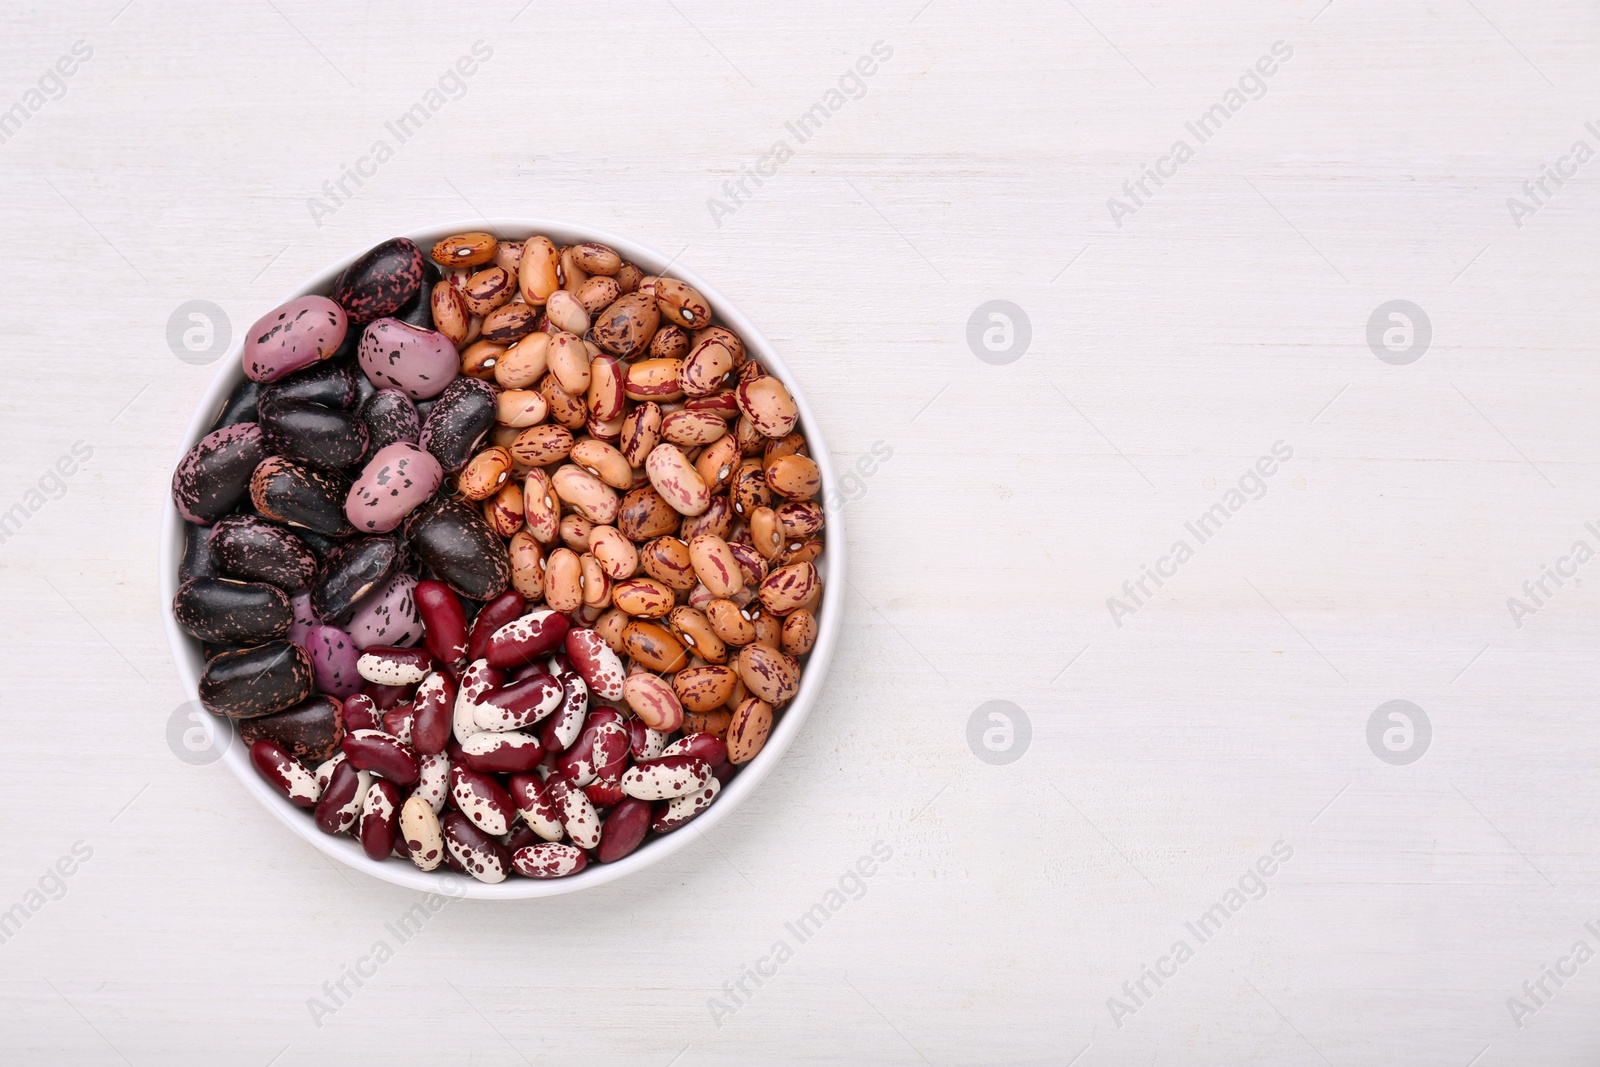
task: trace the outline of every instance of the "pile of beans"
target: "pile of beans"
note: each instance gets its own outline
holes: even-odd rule
[[[559,877],[614,860],[694,819],[762,748],[777,716],[798,691],[803,661],[817,639],[823,523],[820,471],[797,428],[797,405],[781,381],[765,372],[692,286],[645,273],[600,243],[559,246],[542,235],[511,242],[477,231],[448,237],[426,252],[404,237],[374,247],[339,275],[330,294],[299,297],[264,315],[245,336],[243,381],[204,438],[178,464],[171,490],[188,532],[173,615],[206,653],[199,694],[207,710],[233,720],[259,774],[328,834],[354,834],[373,860],[401,856],[425,871],[444,865],[484,881]]]

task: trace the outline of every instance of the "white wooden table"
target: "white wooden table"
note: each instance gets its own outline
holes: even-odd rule
[[[1600,14],[1578,0],[1111,4],[1104,0],[774,5],[695,0],[658,4],[323,5],[276,0],[199,7],[99,0],[0,14],[0,176],[11,282],[0,314],[4,639],[1,908],[0,1038],[7,1063],[619,1063],[657,1066],[770,1062],[1437,1065],[1592,1064],[1600,1050],[1600,881],[1595,562],[1564,561],[1577,541],[1600,550],[1596,212],[1596,100]],[[176,759],[165,729],[184,700],[165,647],[155,569],[157,521],[181,429],[215,367],[183,361],[168,344],[169,317],[188,300],[214,301],[237,332],[331,258],[423,223],[480,214],[582,219],[677,253],[761,322],[802,378],[842,468],[884,451],[849,503],[848,630],[823,703],[778,773],[711,837],[637,879],[573,897],[506,907],[453,902],[395,934],[417,896],[334,868],[254,806],[224,769]],[[1018,356],[1021,320],[968,319],[994,299],[1022,308],[1032,337]],[[1422,309],[1407,320],[1368,319],[1396,299]]]

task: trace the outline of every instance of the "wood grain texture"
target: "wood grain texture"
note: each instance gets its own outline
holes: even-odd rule
[[[15,270],[1,314],[0,505],[41,503],[0,547],[5,605],[1,910],[21,900],[77,841],[93,854],[0,948],[0,1038],[10,1063],[321,1063],[370,1060],[596,1064],[899,1063],[1497,1065],[1594,1063],[1600,962],[1585,963],[1518,1024],[1507,1003],[1581,941],[1600,952],[1596,690],[1600,563],[1589,562],[1517,626],[1506,603],[1600,524],[1594,160],[1517,223],[1506,203],[1582,139],[1595,151],[1598,9],[1580,0],[1113,4],[1104,0],[768,5],[702,0],[647,5],[325,6],[295,0],[203,6],[98,0],[0,13],[0,111],[18,100],[29,115],[0,145],[0,224]],[[711,837],[637,878],[575,897],[509,907],[450,902],[403,943],[389,928],[421,898],[334,867],[281,829],[221,768],[185,766],[167,749],[167,719],[186,700],[169,665],[155,581],[156,530],[180,433],[211,373],[168,349],[167,319],[185,300],[214,300],[239,331],[327,260],[424,222],[483,214],[565,217],[631,234],[704,272],[781,346],[845,469],[878,446],[893,451],[849,502],[848,628],[823,702],[780,770]],[[1119,627],[1106,607],[1280,441],[1293,455]],[[1367,348],[1368,317],[1395,298],[1425,309],[1433,341],[1420,361],[1390,366]],[[1368,717],[1395,698],[1426,709],[1432,744],[1412,765],[1385,764],[1367,746]],[[969,315],[995,298],[1025,309],[1033,340],[1015,363],[983,363],[966,341]],[[1023,708],[1033,735],[1022,759],[992,766],[968,749],[968,719],[991,699]],[[1293,52],[1203,145],[1186,130],[1278,42]],[[789,928],[880,841],[893,855],[803,943]],[[893,54],[802,143],[788,128],[881,40]],[[1203,942],[1187,930],[1280,843],[1293,854]],[[1117,226],[1106,203],[1184,137],[1194,153]],[[402,142],[389,129],[482,40],[489,57]],[[383,940],[394,952],[331,1016],[307,1006]],[[793,952],[729,1015],[709,1005],[782,940]],[[719,220],[708,206],[782,141],[790,153]],[[1125,989],[1182,939],[1194,954],[1136,1004]],[[324,190],[384,139],[392,153],[335,205]],[[26,95],[79,40],[93,50],[69,78]],[[93,455],[59,485],[47,472],[81,440]]]

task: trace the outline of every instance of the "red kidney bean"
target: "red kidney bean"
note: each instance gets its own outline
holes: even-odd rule
[[[505,845],[513,854],[513,859],[518,850],[541,842],[542,840],[526,823],[518,823],[516,827],[512,830]]]
[[[486,732],[474,735],[462,744],[462,760],[468,767],[483,773],[514,773],[530,771],[538,764],[544,752],[537,738],[530,734],[514,731],[500,733]]]
[[[582,791],[573,787],[559,775],[552,775],[545,783],[548,796],[555,805],[567,833],[573,843],[583,848],[593,848],[600,842],[601,824],[593,805]]]
[[[702,788],[687,794],[659,803],[656,808],[656,814],[650,828],[658,833],[668,833],[687,823],[709,807],[720,791],[721,783],[718,778],[712,777]]]
[[[509,796],[493,778],[460,764],[454,764],[450,770],[450,800],[458,810],[467,816],[478,828],[491,835],[498,836],[509,832],[518,814],[516,807]]]
[[[431,656],[426,648],[368,647],[357,660],[357,671],[367,682],[392,687],[410,687],[421,681],[431,670]]]
[[[356,822],[366,795],[374,779],[370,772],[358,770],[346,760],[335,767],[316,806],[314,816],[316,824],[322,832],[332,835],[339,835],[349,830]]]
[[[404,744],[412,745],[415,716],[415,705],[407,703],[383,714],[382,731],[394,736]]]
[[[449,811],[442,817],[441,826],[446,848],[446,862],[451,868],[485,883],[497,883],[505,880],[511,870],[511,855],[508,849],[497,840],[480,830],[460,811]]]
[[[589,696],[587,688],[581,677],[575,671],[558,676],[564,694],[557,710],[546,722],[545,728],[541,733],[541,742],[547,752],[556,753],[564,751],[574,744],[582,731],[588,707]]]
[[[719,764],[727,761],[727,747],[724,741],[715,734],[701,732],[686,735],[668,746],[661,755],[688,754],[702,759],[713,768]]]
[[[604,822],[597,857],[600,863],[610,863],[622,858],[632,852],[643,840],[650,828],[652,817],[652,805],[647,801],[629,798],[618,804],[608,815]]]
[[[635,764],[622,775],[621,784],[623,791],[629,796],[644,800],[660,800],[673,798],[701,789],[712,776],[711,766],[703,760],[691,755],[663,755],[655,759]]]
[[[597,809],[611,807],[627,799],[620,786],[620,775],[605,777],[598,777],[584,788],[584,793]]]
[[[602,699],[617,700],[622,698],[625,675],[621,661],[617,654],[594,629],[572,629],[565,635],[564,646],[573,666],[583,678],[590,690]]]
[[[391,735],[378,730],[360,730],[347,735],[342,745],[351,764],[362,770],[370,770],[384,778],[403,786],[417,782],[420,775],[420,767],[416,756],[410,748]]]
[[[505,682],[504,672],[488,666],[486,660],[476,659],[462,674],[452,712],[452,726],[453,740],[458,744],[481,729],[476,724],[474,713],[475,700]]]
[[[362,688],[361,693],[369,697],[379,711],[389,711],[412,698],[412,686],[393,686],[367,682]]]
[[[619,778],[626,768],[630,752],[630,738],[628,729],[618,722],[606,721],[599,724],[593,743],[593,749],[597,778]]]
[[[415,716],[411,732],[411,743],[418,753],[425,755],[443,752],[450,736],[456,687],[448,676],[439,672],[433,672],[418,685],[414,704]]]
[[[474,721],[479,730],[497,732],[521,729],[539,722],[555,711],[563,702],[564,690],[553,678],[542,673],[518,682],[513,682],[488,691],[473,701]]]
[[[374,860],[383,860],[389,856],[394,847],[401,798],[399,789],[393,782],[379,779],[373,781],[362,804],[359,835],[362,846],[368,857]]]
[[[316,767],[314,773],[319,789],[326,791],[333,774],[339,766],[347,762],[347,758],[342,751],[336,751],[334,755],[325,760]]]
[[[250,745],[250,758],[258,773],[292,803],[301,807],[313,807],[321,794],[314,775],[273,741],[262,739]]]
[[[625,724],[629,732],[631,757],[636,761],[653,759],[663,754],[666,744],[667,734],[652,729],[636,716],[628,718]]]
[[[448,798],[450,759],[442,754],[430,754],[421,756],[419,763],[419,778],[412,795],[424,798],[436,814],[443,810]]]
[[[568,617],[549,609],[541,609],[519,617],[503,625],[491,635],[484,654],[491,666],[509,668],[528,663],[560,647],[570,626]]]
[[[553,842],[542,842],[520,848],[513,854],[512,861],[517,871],[528,878],[543,879],[564,877],[582,871],[587,864],[587,854],[581,849],[573,845]]]
[[[355,694],[345,699],[342,706],[345,728],[350,731],[381,728],[381,714],[372,696],[364,692]]]
[[[543,781],[535,774],[516,774],[509,779],[509,791],[525,823],[541,838],[548,841],[559,841],[565,834],[559,811],[549,797]]]
[[[514,591],[508,591],[484,604],[475,618],[469,637],[467,659],[474,661],[484,658],[490,638],[500,627],[520,616],[526,607],[526,602],[522,595]]]
[[[445,583],[434,580],[419,581],[414,593],[417,607],[422,617],[425,628],[424,638],[426,646],[435,659],[447,664],[463,663],[467,657],[469,632],[465,609],[458,595]]]

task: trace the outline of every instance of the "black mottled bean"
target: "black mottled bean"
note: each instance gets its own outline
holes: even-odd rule
[[[328,759],[338,751],[346,731],[339,701],[323,695],[316,695],[289,709],[269,715],[240,720],[237,727],[240,738],[249,745],[264,738],[275,741],[294,758],[315,764]]]
[[[407,238],[394,238],[370,249],[342,272],[333,285],[332,299],[344,308],[352,323],[364,324],[379,318],[392,315],[411,304],[421,292],[425,294],[425,258],[419,248]]]
[[[262,386],[258,400],[258,408],[278,400],[292,398],[309,401],[335,408],[343,409],[351,407],[357,399],[357,377],[352,362],[332,359],[318,363],[269,385]]]
[[[262,388],[261,383],[245,378],[233,391],[225,402],[221,411],[210,428],[211,432],[237,423],[257,421],[257,401]]]
[[[477,600],[488,600],[503,593],[510,583],[510,566],[504,542],[487,524],[478,510],[455,498],[439,496],[414,511],[403,529],[412,552],[441,580],[462,596]]]
[[[434,403],[419,433],[418,445],[433,455],[447,473],[456,473],[464,467],[495,422],[497,409],[495,388],[487,382],[472,377],[458,377],[447,386]]]
[[[250,479],[249,489],[252,502],[260,514],[287,525],[306,528],[330,536],[348,536],[353,530],[344,514],[344,504],[349,488],[348,481],[336,474],[274,456],[261,462]]]
[[[403,564],[402,546],[395,537],[367,537],[355,539],[344,544],[325,560],[312,586],[311,607],[325,623],[337,625],[348,619],[359,601],[385,584]]]
[[[243,422],[227,426],[209,434],[186,453],[174,473],[172,483],[173,500],[180,514],[188,521],[207,526],[231,512],[250,493],[253,474],[268,456],[264,435],[256,422]]]
[[[275,397],[260,406],[259,421],[270,449],[278,455],[321,468],[339,470],[359,463],[367,454],[369,437],[366,425],[357,413],[294,397]]]
[[[387,388],[374,391],[360,406],[360,415],[368,431],[370,453],[375,454],[388,445],[399,442],[416,444],[422,423],[416,404],[401,389]]]
[[[291,642],[279,640],[249,648],[221,653],[208,661],[199,681],[199,697],[207,710],[234,718],[249,718],[268,715],[293,707],[311,694],[313,680],[311,659],[304,650]]]
[[[210,547],[217,569],[228,576],[241,580],[267,582],[289,593],[299,592],[310,585],[318,570],[318,558],[306,541],[284,527],[250,515],[234,515],[219,521],[213,529]]]
[[[172,607],[175,619],[185,632],[203,641],[229,645],[258,643],[283,636],[293,623],[294,615],[288,595],[276,587],[262,582],[248,582],[212,577],[196,577],[185,581],[176,592]]]

